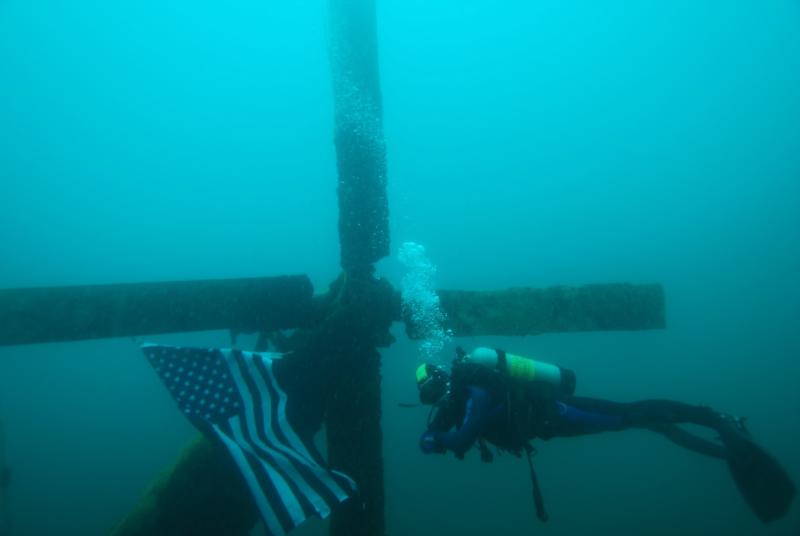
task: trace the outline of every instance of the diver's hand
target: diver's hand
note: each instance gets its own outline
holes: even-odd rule
[[[424,454],[438,453],[445,453],[446,449],[439,444],[433,432],[431,431],[427,431],[420,437],[420,448]]]

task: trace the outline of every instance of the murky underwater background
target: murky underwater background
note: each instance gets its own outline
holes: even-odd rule
[[[800,480],[800,236],[800,5],[794,1],[673,2],[421,0],[381,1],[377,4],[394,254],[406,239],[425,244],[441,288],[482,289],[605,282],[662,283],[666,289],[668,329],[654,332],[558,334],[521,338],[457,339],[444,348],[445,361],[456,346],[494,345],[574,368],[580,394],[622,400],[663,397],[704,404],[747,417],[751,432]],[[324,1],[227,3],[0,0],[0,287],[15,287],[306,274],[322,292],[338,273],[336,174]],[[413,375],[419,352],[396,325],[397,344],[384,351],[384,454],[386,462],[388,534],[794,535],[800,531],[800,507],[796,503],[785,519],[765,527],[745,508],[724,464],[697,456],[643,431],[540,443],[536,464],[551,519],[545,526],[535,521],[525,460],[504,456],[487,466],[472,452],[465,461],[421,455],[416,444],[428,413],[396,406],[416,399]],[[6,426],[13,534],[107,534],[194,434],[131,340],[0,348],[0,418]],[[229,345],[227,332],[153,337],[176,344]],[[378,266],[397,286],[404,272],[395,255]],[[326,524],[314,521],[296,534],[321,534]]]

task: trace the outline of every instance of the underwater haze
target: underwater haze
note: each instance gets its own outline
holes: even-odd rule
[[[797,1],[379,0],[377,17],[386,143],[392,253],[377,269],[397,287],[405,271],[396,254],[404,241],[420,242],[436,267],[437,288],[476,290],[624,282],[664,284],[668,327],[658,331],[554,334],[517,338],[457,338],[447,342],[439,359],[449,361],[456,347],[493,346],[570,367],[578,376],[578,394],[622,401],[669,397],[746,417],[752,435],[800,481],[800,5]],[[307,274],[321,293],[340,272],[331,78],[328,54],[327,1],[204,1],[0,0],[0,288],[51,286]],[[526,462],[507,454],[487,465],[472,451],[464,459],[422,455],[417,445],[428,411],[397,406],[417,399],[414,373],[421,351],[396,324],[397,343],[383,351],[383,418],[388,535],[800,535],[798,500],[783,519],[765,526],[749,511],[723,463],[680,449],[655,434],[633,431],[537,443],[536,467],[551,521],[536,521]],[[12,535],[108,534],[196,432],[179,412],[132,339],[0,347],[0,420],[12,479],[7,492]],[[184,345],[230,345],[227,332],[161,335],[147,340]],[[322,534],[328,525],[314,521],[295,534]]]

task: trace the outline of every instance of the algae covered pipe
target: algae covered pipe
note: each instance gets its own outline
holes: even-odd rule
[[[386,188],[386,148],[383,130],[382,101],[380,86],[375,0],[329,0],[330,60],[334,102],[334,141],[337,155],[340,252],[341,266],[349,280],[370,278],[376,262],[389,254],[388,202]],[[375,334],[344,324],[339,331],[331,334],[333,345],[349,342],[349,348],[337,355],[340,373],[335,385],[336,393],[328,400],[327,437],[329,461],[359,482],[360,500],[347,503],[333,513],[330,530],[332,536],[381,536],[385,533],[380,386],[380,355],[376,347]],[[368,295],[360,293],[360,283],[347,293],[350,300],[363,304],[362,315],[370,315]]]
[[[388,216],[386,147],[383,129],[382,100],[380,85],[376,22],[376,6],[374,0],[329,0],[330,39],[329,48],[334,101],[334,138],[337,158],[340,250],[342,268],[346,271],[368,269],[371,265],[389,254],[389,231]]]
[[[307,275],[271,277],[56,287],[0,289],[0,346],[134,336],[221,329],[247,332],[306,327],[313,321],[312,307],[313,287]]]
[[[659,284],[632,284],[619,283],[576,286],[556,286],[545,288],[530,288],[526,287],[483,291],[437,290],[442,309],[446,315],[443,327],[457,336],[523,336],[540,334],[588,331],[631,331],[664,329],[666,322],[664,288]],[[418,336],[411,321],[405,319],[408,333],[413,339]]]

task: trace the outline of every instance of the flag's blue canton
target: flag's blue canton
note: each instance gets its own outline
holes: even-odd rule
[[[222,352],[218,349],[207,349],[152,346],[143,348],[144,353],[170,392],[182,412],[192,418],[201,418],[214,424],[218,424],[241,412],[243,403],[232,378]]]

